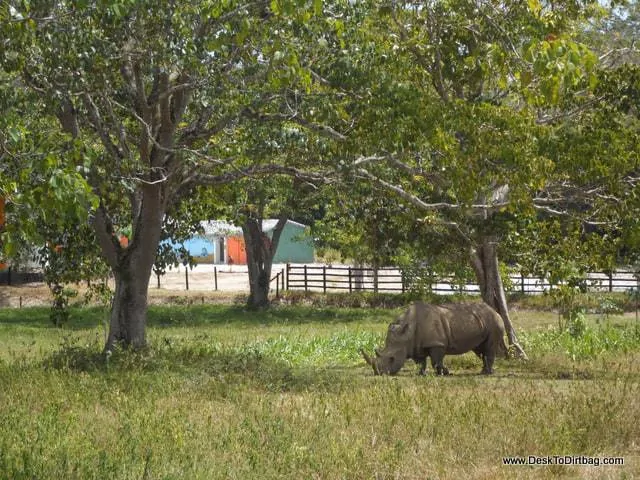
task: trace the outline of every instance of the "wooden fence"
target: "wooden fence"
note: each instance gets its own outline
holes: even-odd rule
[[[411,280],[397,268],[390,267],[377,269],[365,267],[301,265],[292,265],[288,264],[286,268],[286,276],[285,289],[292,290],[319,291],[323,292],[340,290],[357,291],[388,292],[405,292],[411,289]],[[617,271],[610,273],[591,273],[586,276],[585,287],[590,291],[627,291],[631,289],[640,289],[640,272]],[[426,287],[435,293],[479,293],[479,285],[471,283],[458,285],[452,277],[435,277],[425,282]],[[511,286],[511,291],[518,291],[525,294],[533,294],[540,293],[553,287],[548,281],[549,280],[521,275],[511,275],[509,278]]]
[[[340,266],[298,265],[289,264],[282,271],[276,272],[270,280],[271,288],[278,296],[281,290],[301,290],[321,292],[338,291],[406,292],[412,288],[411,279],[399,269],[391,267],[376,269],[365,267]],[[589,273],[584,286],[590,291],[624,292],[633,289],[640,291],[640,272],[618,271],[610,273]],[[421,279],[425,287],[436,293],[479,293],[479,287],[472,283],[458,285],[452,277],[435,277],[431,279]],[[553,287],[548,280],[520,275],[510,275],[509,280],[511,291],[532,294],[540,293]],[[19,285],[27,283],[44,281],[43,274],[39,272],[20,272],[9,269],[0,273],[0,285]],[[218,290],[219,283],[225,283],[227,279],[220,279],[216,268],[214,266],[211,285],[206,289]],[[189,291],[189,270],[185,271],[185,287]]]
[[[0,272],[0,285],[5,285],[10,286],[21,285],[29,283],[37,283],[44,282],[44,274],[41,272],[25,272],[15,271],[10,267],[4,271]]]

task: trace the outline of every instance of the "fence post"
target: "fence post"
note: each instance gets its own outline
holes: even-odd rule
[[[374,293],[378,293],[378,271],[377,267],[374,266],[373,270],[374,284]]]
[[[282,281],[281,288],[284,292],[285,288],[285,270],[284,268],[280,270],[282,271],[280,272]]]
[[[186,289],[188,292],[189,288],[189,281],[188,268],[189,267],[185,266],[185,275]]]
[[[289,284],[290,270],[291,266],[290,263],[287,263],[286,266],[286,290],[289,290]]]
[[[525,278],[523,273],[521,271],[520,275],[521,279],[521,293],[523,294],[527,293],[525,291]]]
[[[7,285],[10,286],[12,285],[12,268],[10,265],[8,269],[7,281]]]
[[[279,298],[279,290],[280,280],[279,278],[280,274],[279,272],[276,276],[276,298]]]
[[[352,270],[350,265],[348,268],[349,292],[352,293]]]
[[[305,292],[309,291],[308,290],[307,275],[307,266],[305,263],[304,268],[304,284]]]
[[[613,272],[609,272],[608,274],[609,282],[609,292],[612,292],[613,290]]]
[[[323,265],[323,293],[326,293],[327,288],[326,285],[326,265]]]
[[[218,289],[218,285],[217,270],[217,266],[214,266],[214,288],[216,292]]]

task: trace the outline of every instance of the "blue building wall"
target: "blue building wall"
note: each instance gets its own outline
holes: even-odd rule
[[[214,263],[215,259],[215,244],[212,242],[202,237],[196,236],[184,242],[185,247],[197,263]],[[177,249],[180,245],[175,245]]]

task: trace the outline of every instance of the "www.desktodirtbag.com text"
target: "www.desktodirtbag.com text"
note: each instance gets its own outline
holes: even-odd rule
[[[502,460],[504,465],[542,466],[555,465],[578,466],[593,466],[595,467],[609,465],[613,465],[617,466],[624,465],[624,457],[598,457],[575,455],[558,455],[538,456],[530,455],[526,456],[504,457]]]

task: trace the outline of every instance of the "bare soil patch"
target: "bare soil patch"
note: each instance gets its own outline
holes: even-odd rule
[[[197,268],[188,272],[189,291],[186,287],[186,277],[184,269],[170,271],[160,279],[160,288],[157,287],[157,279],[155,275],[150,278],[149,295],[149,303],[153,305],[162,304],[221,303],[242,303],[246,301],[249,288],[246,269],[235,266],[230,268],[226,267],[221,271],[217,271],[218,289],[215,289],[215,279],[213,270]],[[0,307],[7,307],[14,308],[40,306],[50,306],[52,299],[51,291],[45,283],[31,283],[18,286],[0,286]],[[68,287],[78,292],[77,296],[70,301],[73,303],[84,302],[88,291],[87,284],[69,284]],[[114,289],[114,284],[110,280],[110,286]]]

